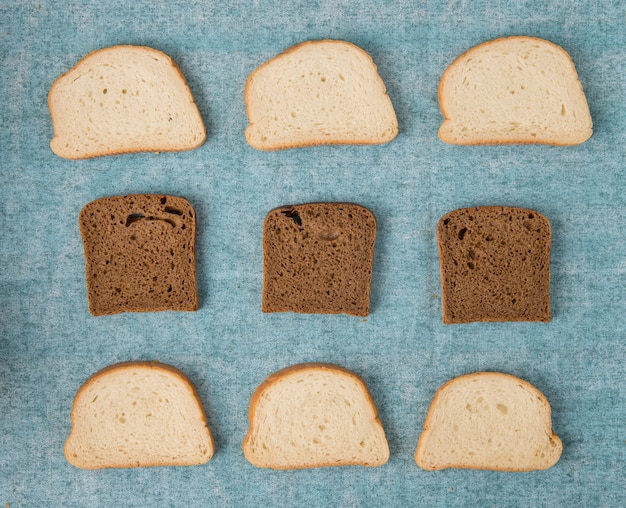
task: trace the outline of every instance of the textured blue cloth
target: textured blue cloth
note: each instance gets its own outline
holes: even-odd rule
[[[612,506],[625,506],[625,260],[626,6],[623,1],[368,1],[236,2],[141,0],[76,1],[10,0],[0,5],[0,183],[0,503],[16,506]],[[445,145],[436,138],[441,119],[436,90],[442,72],[457,55],[482,41],[513,34],[541,36],[566,48],[575,62],[594,119],[594,136],[581,146],[562,148],[543,146],[462,147]],[[171,55],[185,74],[208,128],[208,141],[198,150],[183,153],[137,154],[73,162],[59,158],[49,150],[52,129],[46,100],[51,83],[91,50],[121,43],[148,45]],[[341,38],[359,45],[374,58],[397,113],[401,134],[388,146],[324,147],[268,153],[253,150],[243,138],[247,121],[242,92],[248,75],[257,66],[294,43],[315,38]],[[69,466],[63,454],[74,393],[90,374],[113,362],[154,358],[184,370],[197,387],[216,441],[216,456],[207,464],[199,467],[85,471]],[[87,307],[82,244],[77,225],[79,210],[91,200],[108,195],[154,192],[185,196],[196,209],[199,225],[197,247],[201,309],[195,313],[152,313],[91,317]],[[256,469],[241,453],[250,394],[270,372],[303,361],[334,362],[361,374],[372,392],[390,443],[391,460],[381,468],[348,467],[284,472]],[[457,207],[495,204],[533,208],[548,216],[553,227],[551,291],[553,321],[443,326],[435,229],[438,218]],[[366,319],[333,315],[261,314],[262,264],[261,230],[265,215],[274,206],[313,201],[352,201],[370,208],[379,220],[372,288],[372,314]],[[466,470],[424,472],[412,458],[430,401],[438,387],[449,378],[478,370],[503,371],[524,378],[541,390],[551,403],[554,429],[565,445],[561,460],[550,471],[516,474]]]

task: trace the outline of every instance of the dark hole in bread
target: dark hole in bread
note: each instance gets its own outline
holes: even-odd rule
[[[283,214],[288,217],[292,219],[296,225],[301,226],[302,224],[302,220],[299,214],[295,209],[292,208],[287,210],[282,211]]]
[[[163,218],[152,216],[145,216],[139,213],[134,213],[129,215],[128,216],[125,225],[127,227],[134,223],[138,221],[144,220],[149,221],[155,221],[159,220],[165,222],[169,224],[173,227],[176,227],[176,223],[172,220],[167,218]],[[177,215],[183,215],[180,211]]]
[[[133,223],[140,220],[144,219],[146,217],[142,214],[138,213],[134,213],[129,215],[128,215],[125,226],[126,224],[127,228],[129,226]]]

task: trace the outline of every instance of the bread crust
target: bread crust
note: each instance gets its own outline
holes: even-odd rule
[[[304,47],[321,43],[331,43],[342,44],[356,50],[366,57],[371,64],[373,70],[378,77],[383,95],[387,93],[386,86],[378,73],[376,64],[368,53],[358,46],[350,42],[342,40],[324,39],[310,40],[292,45],[277,55],[268,60],[255,69],[249,76],[246,83],[244,91],[244,102],[245,102],[249,125],[245,133],[246,139],[253,148],[263,151],[276,151],[295,148],[302,148],[326,145],[354,145],[367,146],[381,143],[376,141],[362,142],[356,142],[348,139],[318,140],[306,142],[295,142],[280,144],[269,147],[254,144],[249,135],[249,130],[254,124],[252,119],[251,108],[250,90],[252,82],[257,74],[268,66],[286,56]],[[394,135],[389,139],[383,143],[387,143],[395,139],[398,133],[398,124],[396,119]]]
[[[249,425],[249,430],[243,442],[242,447],[244,455],[249,462],[260,467],[270,467],[277,470],[305,469],[338,466],[362,465],[375,467],[380,466],[387,462],[380,464],[366,464],[356,461],[345,461],[340,463],[332,462],[322,462],[304,466],[298,465],[281,467],[277,466],[260,466],[254,463],[248,451],[253,429],[255,424],[256,408],[260,399],[264,392],[277,382],[296,372],[324,370],[345,376],[356,381],[360,386],[370,406],[374,416],[374,422],[382,427],[382,423],[379,418],[377,408],[369,390],[362,378],[352,371],[340,366],[333,364],[321,362],[307,362],[290,366],[273,373],[262,382],[255,390],[250,400],[248,413]]]
[[[149,146],[143,145],[130,149],[123,150],[115,149],[105,149],[86,155],[76,154],[72,152],[57,152],[52,147],[53,141],[61,138],[56,125],[57,112],[52,103],[52,98],[58,87],[62,84],[66,77],[70,76],[74,71],[87,62],[91,57],[120,49],[133,49],[155,54],[168,61],[174,71],[180,79],[187,93],[190,103],[197,109],[194,99],[183,72],[175,61],[168,55],[156,49],[147,46],[122,44],[93,50],[82,58],[69,70],[59,76],[52,84],[48,96],[48,105],[51,117],[54,136],[50,143],[51,148],[54,153],[66,159],[73,160],[89,159],[103,156],[145,152],[177,152],[198,149],[207,139],[206,129],[199,110],[197,111],[199,122],[202,127],[203,134],[196,144],[184,147],[168,146]]]
[[[421,461],[421,455],[423,451],[424,444],[427,438],[427,433],[430,429],[432,417],[440,398],[447,388],[460,381],[465,381],[486,376],[499,376],[506,379],[511,379],[522,385],[528,390],[535,394],[539,400],[543,403],[546,409],[546,429],[550,430],[549,438],[555,442],[562,451],[562,443],[560,439],[552,430],[551,411],[551,407],[546,397],[534,386],[530,383],[522,379],[507,373],[495,372],[476,372],[459,376],[451,379],[447,381],[438,389],[433,398],[426,416],[423,430],[419,438],[414,458],[417,465],[424,470],[433,471],[447,469],[465,469],[488,470],[507,472],[525,472],[537,470],[533,468],[497,467],[480,467],[459,463],[437,467],[430,467]]]
[[[474,52],[489,46],[498,44],[504,41],[513,39],[542,42],[549,45],[561,53],[570,64],[574,75],[578,80],[578,75],[573,61],[569,53],[559,46],[545,39],[533,36],[509,36],[498,38],[484,42],[472,47],[457,57],[446,69],[442,75],[438,87],[438,99],[440,107],[444,120],[438,132],[438,136],[441,141],[451,144],[461,144],[467,146],[492,145],[509,145],[516,144],[523,145],[530,144],[560,146],[572,146],[580,144],[585,141],[567,143],[556,140],[543,140],[535,141],[523,138],[513,139],[506,139],[494,138],[482,140],[471,140],[461,143],[455,142],[452,138],[447,138],[443,132],[443,123],[453,120],[448,111],[443,90],[448,74],[453,71],[455,66]]]
[[[78,390],[73,400],[73,405],[71,413],[71,422],[72,426],[70,434],[75,430],[77,403],[85,390],[86,390],[97,380],[113,371],[118,371],[128,369],[137,369],[158,370],[167,372],[179,378],[188,388],[191,394],[197,403],[197,407],[201,415],[203,424],[206,429],[210,446],[210,452],[208,456],[207,462],[213,457],[215,448],[214,441],[207,420],[203,405],[194,384],[191,381],[182,371],[170,365],[154,361],[130,361],[113,364],[103,368],[90,376],[81,386]],[[171,464],[167,462],[148,462],[137,466],[126,464],[113,464],[105,466],[97,466],[91,467],[83,465],[78,466],[72,462],[72,458],[68,450],[69,436],[64,445],[64,454],[68,462],[76,467],[89,470],[138,467],[154,467],[161,466],[182,465],[180,464]],[[199,465],[194,462],[187,465]]]

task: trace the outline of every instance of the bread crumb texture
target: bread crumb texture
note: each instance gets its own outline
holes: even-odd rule
[[[562,442],[552,431],[550,404],[534,386],[523,380],[507,374],[488,372],[480,372],[451,379],[439,389],[429,409],[415,455],[416,462],[422,469],[435,470],[450,468],[466,468],[505,471],[527,471],[549,469],[559,460],[562,450]]]
[[[439,131],[439,136],[443,141],[454,144],[484,144],[527,143],[565,145],[581,144],[592,135],[592,121],[586,99],[573,62],[568,53],[560,47],[548,41],[534,37],[516,36],[488,41],[471,49],[456,59],[443,74],[439,87],[440,106],[445,119]]]
[[[368,316],[370,309],[370,290],[376,229],[376,219],[370,211],[359,205],[347,203],[311,203],[282,207],[272,210],[265,219],[263,234],[264,262],[264,282],[262,308],[263,312],[292,312],[337,314],[342,313],[359,316]]]
[[[79,226],[83,240],[86,263],[86,279],[90,313],[96,316],[124,312],[140,312],[169,310],[184,311],[193,311],[198,309],[195,250],[196,223],[194,210],[189,202],[183,198],[163,195],[127,195],[102,198],[91,202],[82,209],[79,219]]]
[[[326,144],[376,144],[387,143],[396,137],[398,130],[396,115],[384,84],[370,56],[359,47],[345,41],[322,40],[304,42],[293,47],[262,65],[249,76],[245,91],[245,98],[250,126],[246,129],[246,137],[250,145],[260,150],[272,150]]]
[[[456,209],[442,217],[438,223],[437,234],[440,260],[442,293],[442,313],[444,324],[465,323],[475,321],[550,321],[549,274],[551,235],[551,228],[548,219],[536,211],[526,209],[496,206]]]
[[[186,376],[175,368],[155,362],[132,362],[113,365],[93,375],[77,392],[72,411],[72,430],[65,444],[65,455],[69,463],[82,469],[123,468],[150,466],[176,466],[204,464],[210,460],[215,449],[203,408],[194,387]]]
[[[377,410],[364,382],[353,373],[337,366],[326,364],[299,364],[275,373],[257,388],[251,399],[249,415],[250,427],[243,444],[243,451],[248,461],[259,467],[278,469],[294,469],[348,465],[379,466],[388,462],[389,450],[383,428],[377,416]]]
[[[52,85],[48,99],[54,133],[50,145],[53,153],[68,159],[80,159],[115,154],[146,151],[155,152],[188,150],[196,148],[203,144],[206,138],[205,127],[191,92],[181,71],[169,56],[159,51],[146,47],[124,45],[105,48],[92,52],[81,60],[68,72],[59,77]]]

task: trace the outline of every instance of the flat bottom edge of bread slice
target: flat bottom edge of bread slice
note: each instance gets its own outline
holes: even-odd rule
[[[593,134],[592,129],[575,134],[569,133],[540,133],[530,127],[524,131],[507,131],[507,126],[503,125],[501,129],[486,129],[474,134],[463,134],[463,129],[455,120],[445,119],[438,132],[439,139],[447,144],[469,146],[500,145],[544,145],[565,147],[578,145],[587,141]]]
[[[173,153],[189,151],[197,149],[205,143],[206,139],[206,132],[198,140],[191,143],[187,143],[175,145],[169,144],[165,142],[159,143],[145,142],[141,141],[133,145],[129,145],[125,143],[110,143],[106,146],[98,145],[83,145],[78,148],[67,145],[66,137],[53,137],[50,143],[50,149],[58,156],[70,160],[79,160],[96,158],[108,156],[127,155],[141,153],[151,153],[157,155],[161,153]]]
[[[253,126],[249,126],[246,132],[246,139],[249,145],[257,150],[266,151],[277,151],[304,148],[311,148],[323,146],[345,146],[349,145],[365,147],[369,146],[384,145],[389,143],[397,137],[398,133],[397,129],[377,139],[373,137],[364,138],[362,137],[351,137],[343,135],[333,136],[326,136],[312,135],[306,138],[278,138],[274,140],[269,140],[266,136],[257,134],[257,129]]]

